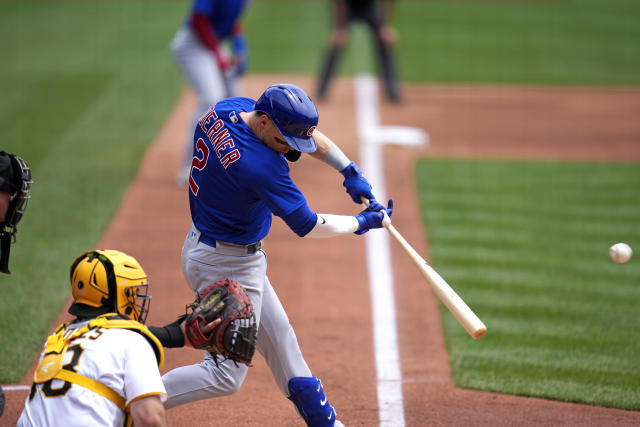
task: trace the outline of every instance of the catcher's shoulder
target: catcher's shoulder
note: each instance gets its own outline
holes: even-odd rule
[[[153,349],[159,368],[162,368],[164,361],[164,354],[162,345],[156,337],[146,326],[139,322],[128,318],[124,316],[115,314],[108,314],[106,315],[100,316],[90,322],[90,327],[99,327],[107,329],[127,331],[133,332],[139,334],[146,339],[146,340]]]

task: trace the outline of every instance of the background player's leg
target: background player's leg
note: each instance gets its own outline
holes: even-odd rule
[[[318,82],[317,95],[317,99],[320,101],[326,99],[328,89],[330,81],[333,76],[339,56],[342,50],[342,46],[332,44],[328,49],[326,53],[325,58]]]
[[[212,106],[226,96],[226,85],[216,60],[213,55],[201,42],[193,30],[188,27],[181,27],[172,40],[170,48],[175,59],[184,74],[192,86],[198,97],[199,103],[193,114],[187,129],[183,166],[175,180],[185,184],[192,158],[193,142],[193,134],[198,119]]]
[[[392,46],[384,42],[380,37],[376,32],[374,37],[377,47],[379,60],[387,96],[391,100],[395,102],[401,101],[401,97],[394,54]]]
[[[399,85],[393,42],[389,40],[384,39],[381,32],[385,24],[383,20],[383,13],[381,4],[378,2],[365,10],[361,10],[361,18],[369,28],[371,32],[373,41],[376,47],[379,65],[384,83],[387,98],[395,102],[401,102],[401,95]]]

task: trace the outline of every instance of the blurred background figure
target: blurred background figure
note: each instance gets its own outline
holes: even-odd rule
[[[10,250],[10,245],[16,241],[17,226],[23,215],[30,197],[29,191],[32,183],[31,175],[29,165],[21,157],[0,150],[0,273],[11,274],[8,266]]]
[[[326,99],[330,81],[334,73],[338,58],[343,48],[348,41],[350,25],[356,21],[362,21],[369,27],[376,45],[387,98],[394,102],[401,102],[401,97],[393,49],[396,39],[396,31],[390,24],[395,0],[330,0],[332,4],[332,17],[333,21],[329,44],[319,78],[317,92],[317,98],[320,102]]]
[[[190,14],[173,38],[170,48],[175,59],[199,98],[199,104],[192,117],[187,133],[183,163],[176,177],[176,183],[185,186],[188,180],[193,148],[192,138],[196,122],[203,113],[220,100],[232,96],[239,96],[241,92],[239,77],[246,72],[248,64],[248,50],[240,17],[250,0],[195,0],[192,5]]]
[[[27,202],[30,197],[29,192],[32,181],[29,165],[21,158],[0,149],[0,273],[11,274],[8,265],[11,244],[15,242],[15,236],[17,232],[17,225],[26,209]],[[2,388],[0,385],[0,416],[3,414],[5,406],[5,396]]]

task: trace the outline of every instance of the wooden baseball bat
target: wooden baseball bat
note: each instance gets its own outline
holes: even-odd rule
[[[485,335],[487,329],[485,325],[443,278],[430,266],[393,226],[390,219],[384,210],[384,217],[382,224],[410,257],[437,296],[469,334],[474,339],[479,339]],[[370,203],[368,199],[362,198],[363,203],[368,207]]]

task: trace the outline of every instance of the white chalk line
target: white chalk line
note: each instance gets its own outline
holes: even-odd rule
[[[3,391],[19,391],[30,390],[31,386],[25,385],[1,385]]]
[[[379,412],[379,426],[389,426],[404,427],[405,423],[402,386],[402,374],[398,348],[393,274],[388,233],[384,230],[372,230],[365,235],[366,254],[373,319],[374,347],[377,381],[377,393]],[[422,145],[428,141],[428,135],[420,129],[397,126],[379,126],[379,116],[377,82],[373,76],[361,75],[356,77],[356,111],[359,139],[360,163],[373,188],[374,194],[381,203],[386,204],[387,199],[382,158],[382,148],[384,143],[391,144]]]

